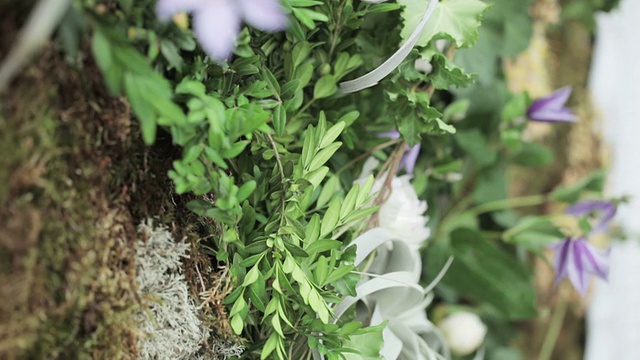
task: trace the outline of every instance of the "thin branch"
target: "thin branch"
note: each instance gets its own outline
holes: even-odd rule
[[[266,135],[270,142],[275,153],[275,158],[282,178],[284,179],[285,177],[283,166],[281,162],[280,156],[279,152],[277,148],[277,145],[270,134],[266,134]]]

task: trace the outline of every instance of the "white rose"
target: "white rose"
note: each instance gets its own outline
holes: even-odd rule
[[[411,175],[403,175],[392,180],[390,193],[387,199],[381,206],[378,214],[378,218],[380,227],[387,229],[398,239],[406,242],[410,248],[417,250],[430,235],[430,230],[426,225],[428,218],[423,215],[427,209],[427,202],[419,199],[410,181]],[[381,178],[373,187],[379,191],[385,179]]]
[[[479,348],[483,342],[488,329],[476,314],[469,312],[457,312],[440,321],[439,326],[442,331],[453,354],[462,356],[470,354]]]
[[[430,230],[426,225],[428,218],[424,214],[428,207],[426,201],[421,201],[418,197],[412,184],[410,183],[411,175],[395,176],[391,184],[386,201],[382,204],[378,213],[379,226],[391,232],[395,239],[404,241],[408,245],[410,249],[415,250],[419,249],[424,241],[430,236]],[[356,182],[362,184],[377,165],[378,163],[375,159],[371,158],[365,162],[361,176]],[[379,193],[386,180],[387,176],[385,172],[374,184],[372,190],[373,195]]]

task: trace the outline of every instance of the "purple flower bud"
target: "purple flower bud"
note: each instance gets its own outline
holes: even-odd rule
[[[587,215],[595,211],[602,213],[602,217],[600,219],[594,226],[591,232],[593,234],[602,233],[607,231],[610,223],[616,213],[617,207],[612,201],[596,200],[587,200],[575,204],[569,207],[565,211],[565,213],[575,216],[582,216]]]
[[[179,12],[187,12],[193,15],[193,29],[200,44],[207,54],[217,61],[222,62],[229,58],[234,48],[243,20],[252,26],[260,30],[272,32],[283,30],[287,25],[287,19],[281,7],[279,0],[158,0],[156,8],[156,12],[159,18],[165,20]]]
[[[417,144],[412,147],[406,146],[405,151],[400,163],[398,170],[405,169],[407,174],[413,175],[416,162],[421,148],[421,144]],[[379,137],[385,137],[393,139],[397,139],[400,137],[400,133],[396,130],[391,130],[393,131],[384,132],[376,134]]]
[[[569,109],[564,106],[566,102],[571,94],[571,87],[567,86],[557,90],[547,97],[536,100],[530,106],[527,112],[527,115],[531,120],[545,122],[573,122],[577,120],[577,116]]]
[[[566,239],[551,246],[555,252],[554,265],[556,269],[556,276],[555,281],[557,285],[563,278],[568,277],[576,290],[583,296],[585,295],[589,284],[590,275],[594,275],[604,280],[608,280],[609,267],[606,258],[609,252],[600,250],[590,245],[588,241],[583,238],[566,238]]]

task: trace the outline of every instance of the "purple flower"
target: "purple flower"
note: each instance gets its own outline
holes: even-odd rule
[[[398,170],[405,169],[407,174],[413,175],[416,162],[421,148],[421,144],[417,144],[412,147],[406,146],[405,152],[400,162]],[[393,139],[397,139],[400,137],[400,133],[396,130],[386,132],[378,133],[377,136],[380,137],[385,137]]]
[[[596,275],[604,280],[608,279],[609,268],[606,258],[609,251],[603,251],[596,248],[591,245],[583,238],[566,238],[566,239],[551,246],[555,252],[554,265],[557,271],[555,281],[556,284],[567,276],[576,289],[583,297],[586,293],[589,282],[590,275]]]
[[[547,97],[536,100],[530,106],[527,112],[527,115],[531,120],[545,122],[572,122],[577,120],[576,115],[572,113],[570,109],[563,107],[571,94],[571,87],[567,86],[557,90]]]
[[[617,210],[615,203],[610,201],[596,200],[587,200],[575,204],[569,207],[565,211],[565,213],[575,216],[581,216],[588,215],[596,211],[602,213],[602,215],[598,222],[594,225],[591,231],[592,234],[596,234],[605,232],[608,230],[609,224],[615,215]]]
[[[263,31],[273,32],[283,30],[287,25],[287,19],[282,10],[279,0],[158,0],[156,10],[159,18],[166,20],[175,14],[181,12],[190,12],[193,17],[193,29],[203,49],[214,59],[220,63],[225,60],[232,54],[243,20],[252,26]]]

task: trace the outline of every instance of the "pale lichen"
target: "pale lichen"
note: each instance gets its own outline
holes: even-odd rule
[[[136,265],[139,290],[145,310],[138,313],[136,319],[140,333],[138,337],[139,359],[193,359],[212,360],[225,359],[243,354],[244,347],[230,341],[212,338],[210,330],[200,319],[202,315],[196,300],[190,294],[181,259],[188,258],[189,244],[175,241],[171,232],[165,226],[154,226],[152,220],[147,220],[138,226],[138,230],[145,235],[145,240],[138,241],[136,253]]]

